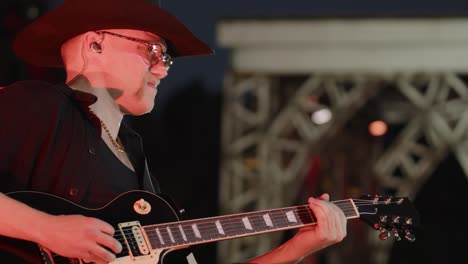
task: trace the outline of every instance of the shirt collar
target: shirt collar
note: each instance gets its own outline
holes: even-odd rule
[[[95,95],[81,91],[72,89],[68,85],[64,84],[59,87],[62,92],[65,93],[80,110],[81,112],[85,114],[88,118],[98,130],[97,131],[101,134],[101,126],[99,118],[92,112],[90,106],[95,103],[99,99]],[[131,136],[136,136],[139,140],[140,138],[139,134],[126,125],[124,121],[125,117],[120,127],[119,136],[122,136],[122,139]]]

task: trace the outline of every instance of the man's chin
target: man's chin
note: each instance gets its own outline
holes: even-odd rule
[[[154,106],[154,102],[149,102],[151,103],[140,103],[137,107],[131,108],[126,108],[121,105],[120,106],[121,111],[126,115],[139,116],[150,113],[153,110]]]

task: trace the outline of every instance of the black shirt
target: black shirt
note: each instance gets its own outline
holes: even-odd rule
[[[54,85],[38,81],[21,81],[0,90],[0,192],[6,193],[15,191],[30,190],[53,194],[87,207],[101,207],[123,192],[136,189],[140,189],[160,194],[159,187],[149,174],[140,136],[122,123],[118,133],[135,171],[130,170],[115,156],[101,137],[101,128],[99,119],[90,110],[89,106],[98,100],[94,95],[74,90],[64,84]],[[22,263],[18,256],[8,253],[11,249],[11,241],[0,236],[0,255],[5,263]],[[173,258],[174,263],[184,263],[191,252],[190,249],[181,249]],[[3,251],[3,246],[7,251]]]
[[[142,147],[141,137],[122,123],[119,134],[136,172],[131,171],[116,158],[101,138],[101,129],[99,120],[88,108],[98,99],[94,95],[74,90],[64,84],[54,85],[37,81],[21,81],[0,90],[0,191],[5,193],[22,190],[32,190],[50,193],[88,207],[102,206],[123,192],[134,189],[143,189],[159,193],[157,184],[151,181]]]

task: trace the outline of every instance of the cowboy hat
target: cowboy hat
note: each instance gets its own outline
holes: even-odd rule
[[[26,27],[16,35],[13,46],[17,56],[30,63],[42,66],[57,67],[63,66],[60,50],[63,43],[70,38],[89,31],[112,29],[134,29],[153,33],[165,39],[168,44],[168,52],[172,57],[210,54],[214,53],[208,46],[192,34],[177,18],[161,8],[143,0],[65,0],[63,5],[50,11]]]

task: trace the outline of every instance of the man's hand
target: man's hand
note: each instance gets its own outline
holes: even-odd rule
[[[329,201],[329,194],[323,194],[318,199],[312,198],[308,199],[309,206],[315,216],[317,221],[316,225],[301,228],[293,239],[295,245],[302,249],[309,254],[333,244],[337,243],[343,240],[346,235],[346,226],[347,220],[343,212],[334,204]]]
[[[116,257],[114,253],[118,253],[122,250],[122,246],[113,236],[115,230],[111,225],[101,220],[95,218],[87,217],[80,215],[62,215],[58,216],[52,216],[48,217],[48,221],[43,224],[41,230],[41,235],[38,239],[38,243],[59,255],[66,257],[82,259],[87,262],[102,263],[107,263],[113,261]]]

